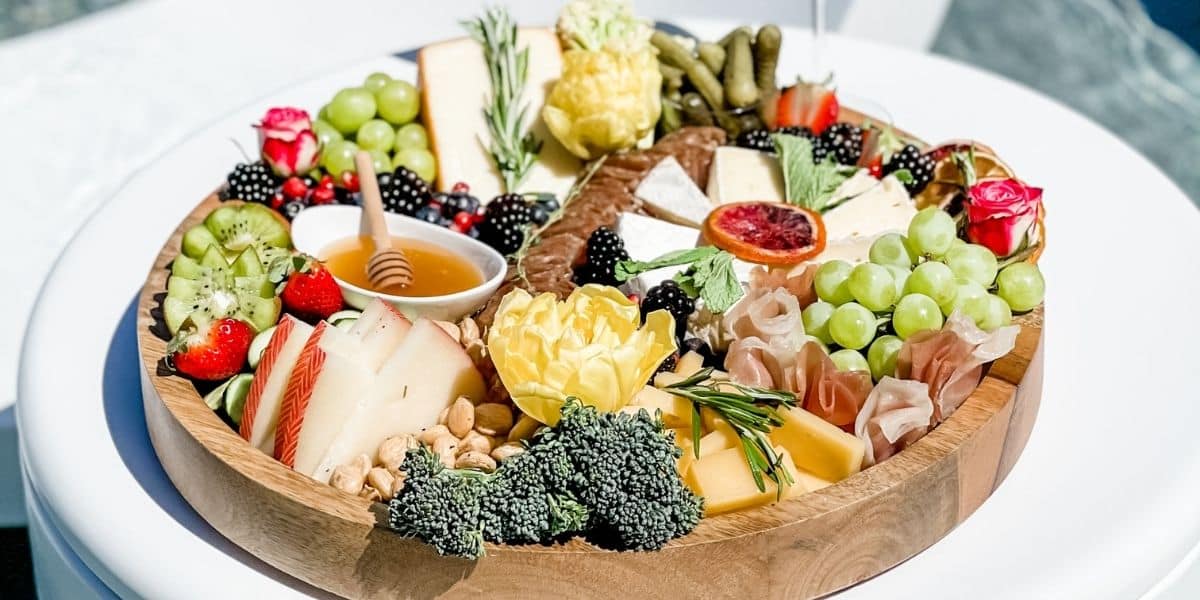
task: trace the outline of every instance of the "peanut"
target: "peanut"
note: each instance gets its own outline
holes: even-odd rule
[[[458,325],[460,333],[460,342],[465,346],[471,342],[480,340],[481,333],[477,323],[471,317],[465,317]]]
[[[394,477],[390,493],[393,498],[397,496],[404,488],[406,479],[406,473],[402,472],[398,472]]]
[[[358,494],[359,496],[367,499],[373,502],[378,502],[382,500],[382,496],[376,488],[369,486],[362,489]]]
[[[389,470],[397,470],[404,460],[408,450],[419,446],[418,442],[414,436],[410,434],[403,434],[398,436],[393,436],[386,439],[381,443],[377,451],[377,455],[378,463]]]
[[[430,446],[438,438],[449,434],[450,432],[448,428],[445,425],[439,424],[427,428],[421,431],[417,436],[418,440],[423,444]]]
[[[459,396],[449,408],[449,412],[446,425],[451,433],[457,437],[462,438],[475,426],[476,416],[476,409],[472,402],[465,396]]]
[[[447,321],[436,320],[433,322],[437,325],[457,344],[461,343],[461,334],[459,326]]]
[[[491,436],[483,435],[476,431],[470,431],[463,438],[458,449],[459,454],[469,451],[474,451],[486,454],[490,452],[495,445],[495,440]]]
[[[491,451],[490,456],[498,462],[500,462],[510,457],[525,451],[523,444],[516,442],[507,442],[497,447]]]
[[[356,467],[360,476],[365,478],[368,472],[373,467],[371,459],[367,454],[359,454],[350,464],[355,467]]]
[[[464,469],[475,469],[489,472],[495,470],[496,466],[496,462],[491,457],[484,453],[471,451],[464,453],[458,457],[455,464],[455,468]]]
[[[522,414],[518,421],[509,431],[507,437],[507,441],[512,442],[527,439],[533,435],[541,425],[538,421],[527,415]]]
[[[506,435],[513,428],[513,416],[512,409],[507,405],[496,403],[484,403],[475,407],[475,429],[481,433],[494,436]]]
[[[366,479],[369,486],[377,490],[382,500],[390,500],[392,497],[392,488],[395,478],[390,472],[383,468],[375,467],[369,472]]]
[[[448,421],[450,406],[446,406],[439,414],[437,420],[437,424],[442,425],[446,425]]]
[[[336,467],[331,475],[329,484],[337,489],[353,494],[358,494],[363,488],[364,477],[360,473],[356,465],[350,464],[346,464]]]
[[[450,434],[446,434],[434,440],[432,447],[432,451],[439,456],[442,463],[448,467],[453,468],[455,463],[455,458],[457,454],[457,448],[459,444],[459,439]]]

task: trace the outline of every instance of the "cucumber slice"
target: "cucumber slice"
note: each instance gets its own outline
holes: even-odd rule
[[[270,341],[277,326],[272,326],[258,333],[253,339],[249,347],[248,356],[249,367],[253,370],[257,368],[263,354]]]
[[[222,407],[225,391],[236,376],[222,383],[203,397],[205,403],[211,410],[217,410]]]
[[[226,413],[234,423],[236,425],[240,425],[243,414],[245,402],[253,380],[253,374],[241,373],[230,379],[224,392],[223,397],[224,406]]]
[[[357,320],[361,314],[361,312],[357,310],[349,309],[336,312],[331,315],[326,319],[330,324],[337,325],[340,321],[347,320]]]
[[[335,328],[344,331],[350,331],[354,325],[357,319],[343,319],[334,324]]]

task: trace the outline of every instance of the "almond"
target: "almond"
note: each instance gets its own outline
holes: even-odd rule
[[[460,438],[464,437],[476,424],[476,415],[477,409],[469,399],[464,396],[459,396],[449,408],[449,412],[446,424],[452,434]]]
[[[513,428],[513,416],[512,409],[507,405],[496,403],[484,403],[475,407],[474,426],[477,431],[485,435],[498,436],[506,435]]]

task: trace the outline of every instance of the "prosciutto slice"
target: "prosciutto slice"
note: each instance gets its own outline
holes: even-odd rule
[[[752,337],[768,340],[779,337],[784,337],[794,340],[804,340],[804,332],[800,305],[797,299],[785,289],[781,288],[770,289],[760,288],[751,290],[725,314],[722,320],[723,327],[733,339],[742,339]],[[794,348],[798,349],[800,344],[796,343]]]
[[[870,393],[856,419],[853,433],[865,443],[864,467],[878,463],[897,453],[924,435],[929,429],[934,409],[927,384],[919,381],[903,380],[885,375]]]
[[[816,294],[813,282],[819,265],[815,263],[804,263],[799,265],[767,268],[762,266],[755,267],[750,274],[750,289],[784,289],[796,298],[801,308],[806,307],[817,300]]]
[[[864,371],[840,372],[818,344],[805,341],[798,349],[784,338],[773,338],[769,342],[755,336],[734,341],[726,355],[725,366],[733,380],[742,384],[790,391],[796,395],[801,406],[834,425],[848,430],[852,427],[872,388],[870,374]]]
[[[928,384],[934,408],[932,424],[940,423],[950,416],[974,391],[979,383],[984,365],[1005,355],[1014,348],[1019,326],[1011,325],[988,332],[980,330],[971,319],[956,311],[949,318],[941,330],[936,332],[919,332],[909,337],[904,343],[897,358],[897,377],[922,382]]]

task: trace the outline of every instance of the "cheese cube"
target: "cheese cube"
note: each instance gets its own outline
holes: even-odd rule
[[[677,364],[675,371],[676,373],[685,377],[689,377],[695,374],[703,368],[703,357],[694,351],[689,351],[679,358]]]
[[[659,388],[670,386],[685,380],[687,378],[677,373],[663,371],[655,375],[654,380],[654,385]]]
[[[664,427],[691,429],[693,413],[690,401],[674,394],[650,386],[646,386],[635,395],[630,405],[635,408],[645,408],[652,416],[656,411],[661,411]]]
[[[706,431],[713,431],[721,427],[730,427],[725,419],[712,409],[708,407],[701,407],[700,412],[703,426]]]
[[[693,462],[685,480],[693,491],[705,499],[705,515],[709,516],[773,502],[777,499],[777,486],[770,478],[764,477],[764,491],[759,490],[744,454],[741,446],[723,450],[698,459]],[[776,451],[781,457],[781,467],[795,478],[797,470],[789,453],[783,448],[777,446]],[[790,490],[783,497],[789,497],[797,492]],[[791,486],[795,491],[798,486]]]
[[[741,443],[737,435],[730,426],[723,424],[704,435],[700,440],[699,447],[699,454],[701,458],[729,448],[740,447]]]
[[[795,483],[789,492],[788,496],[797,495],[801,493],[815,491],[834,484],[818,477],[809,472],[802,469],[797,469],[794,478]]]
[[[711,201],[717,204],[748,201],[771,201],[782,202],[785,198],[782,170],[775,156],[755,150],[730,146],[721,146],[716,149],[710,169],[707,192]]]
[[[680,447],[682,453],[677,463],[677,469],[680,476],[685,477],[696,458],[691,429],[673,428],[675,444]]]
[[[860,471],[865,451],[864,443],[859,439],[811,413],[800,408],[787,408],[778,410],[785,423],[768,434],[771,440],[787,449],[794,458],[797,466],[827,481],[836,482]]]

